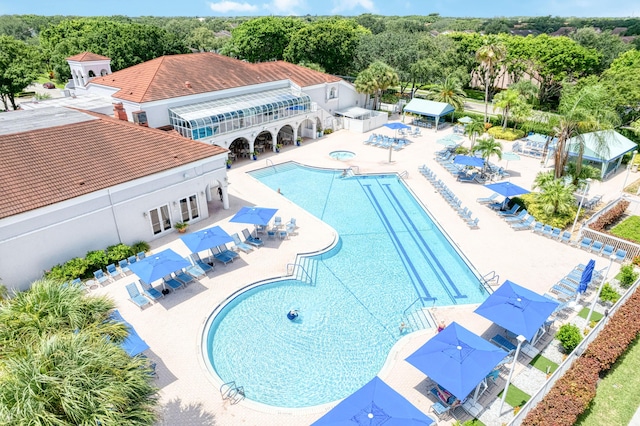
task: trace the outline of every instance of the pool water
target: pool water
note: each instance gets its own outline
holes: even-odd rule
[[[349,160],[354,158],[356,154],[354,152],[341,150],[339,151],[333,151],[328,155],[333,158],[337,160],[344,161]]]
[[[289,163],[251,173],[260,181],[274,190],[278,188],[290,199],[330,225],[340,234],[338,244],[326,253],[304,258],[301,263],[306,272],[298,272],[298,278],[258,286],[234,298],[210,323],[205,333],[209,362],[223,382],[234,381],[245,389],[247,398],[270,405],[284,407],[306,407],[330,402],[346,397],[373,378],[382,367],[391,348],[401,336],[399,328],[407,313],[420,307],[481,303],[487,295],[479,280],[478,275],[455,249],[433,220],[396,175],[361,176],[342,178],[341,171],[315,169]],[[299,309],[298,320],[290,321],[286,315],[291,309]],[[298,220],[302,233],[305,225]]]

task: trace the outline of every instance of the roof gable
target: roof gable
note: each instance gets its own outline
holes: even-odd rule
[[[3,153],[0,157],[0,180],[3,184],[3,193],[7,202],[0,204],[0,219],[50,205],[197,161],[227,152],[226,149],[189,140],[178,135],[144,127],[109,117],[89,113],[98,119],[1,136]]]
[[[198,53],[164,56],[118,71],[106,76],[93,79],[89,84],[103,85],[119,89],[113,96],[118,99],[141,103],[211,92],[288,79],[302,87],[324,83],[341,81],[341,78],[282,61],[253,64],[210,52]]]
[[[589,133],[582,135],[584,145],[583,158],[601,162],[609,162],[637,148],[637,144],[619,133],[610,129],[609,131],[601,131]],[[579,147],[576,138],[572,138],[568,140],[569,151],[570,155],[577,155]],[[604,143],[607,147],[607,152],[601,152],[600,146]]]

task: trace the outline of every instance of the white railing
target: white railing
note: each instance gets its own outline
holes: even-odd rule
[[[591,331],[567,357],[565,360],[538,391],[530,399],[521,409],[508,424],[508,426],[519,426],[528,414],[547,394],[554,385],[572,365],[577,358],[583,354],[587,347],[598,335],[603,328],[608,322],[610,318],[629,298],[637,289],[640,284],[640,280],[637,280],[621,298],[609,310],[609,315],[602,318]]]

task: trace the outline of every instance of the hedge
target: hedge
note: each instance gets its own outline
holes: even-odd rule
[[[512,141],[523,138],[525,134],[524,131],[517,129],[512,129],[510,128],[504,129],[500,126],[496,126],[489,129],[488,133],[495,138],[510,141]]]

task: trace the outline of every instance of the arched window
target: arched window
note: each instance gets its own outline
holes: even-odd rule
[[[102,76],[106,76],[108,73],[106,69],[102,69],[100,72],[101,77]]]
[[[88,77],[92,78],[96,76],[95,73],[91,70],[89,70],[88,75]]]

